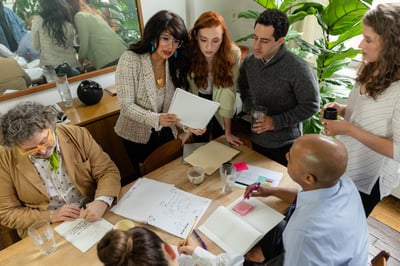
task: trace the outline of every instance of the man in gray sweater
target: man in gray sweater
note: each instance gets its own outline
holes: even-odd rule
[[[267,116],[259,119],[253,124],[251,140],[253,149],[279,163],[286,166],[287,162],[285,156],[295,139],[302,135],[302,122],[310,117],[319,110],[319,89],[316,74],[309,64],[288,50],[285,45],[285,37],[288,31],[289,23],[286,14],[276,9],[266,9],[255,22],[253,48],[254,52],[244,60],[240,70],[238,85],[244,105],[247,110],[256,105],[261,105],[267,108]]]

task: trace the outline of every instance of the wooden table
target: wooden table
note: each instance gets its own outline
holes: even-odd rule
[[[102,265],[97,257],[96,246],[94,246],[84,254],[59,235],[55,233],[57,249],[54,253],[46,256],[40,253],[29,237],[18,242],[1,251],[0,252],[0,265],[41,265]],[[219,173],[216,171],[212,176],[207,176],[204,182],[199,185],[194,185],[189,182],[185,172],[191,167],[188,163],[183,163],[182,158],[179,158],[145,176],[146,177],[173,184],[178,188],[198,195],[212,199],[211,209],[214,209],[221,204],[225,206],[229,204],[237,198],[243,195],[243,188],[235,187],[233,192],[226,195],[221,192]],[[237,148],[240,152],[233,160],[233,162],[239,162],[244,161],[249,164],[266,168],[284,173],[280,186],[297,188],[299,186],[294,183],[286,173],[286,168],[243,145]],[[274,197],[270,197],[262,200],[278,211],[283,212],[287,209],[288,204]],[[171,244],[177,245],[180,239],[163,231],[148,225],[144,225],[156,231],[163,239]],[[203,235],[202,236],[210,251],[217,253],[222,252],[221,249]],[[106,212],[104,218],[114,224],[122,218],[111,212]],[[129,189],[132,183],[123,187],[121,194],[125,193]],[[212,210],[209,210],[205,216],[209,215]],[[205,217],[203,217],[203,221],[199,221],[199,225],[204,221]],[[141,223],[134,222],[137,226]],[[132,205],[134,209],[134,202]]]

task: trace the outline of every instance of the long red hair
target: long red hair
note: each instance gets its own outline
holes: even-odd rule
[[[223,17],[219,14],[210,10],[200,15],[190,32],[190,45],[192,54],[190,74],[198,88],[206,88],[208,85],[208,64],[205,57],[202,53],[198,44],[197,36],[199,31],[204,28],[208,28],[221,26],[223,31],[222,42],[220,47],[214,56],[213,67],[213,85],[217,87],[223,88],[232,86],[234,84],[233,77],[232,67],[235,63],[231,55],[231,51],[233,43],[230,37]]]

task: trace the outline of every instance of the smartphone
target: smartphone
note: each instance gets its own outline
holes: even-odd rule
[[[244,216],[249,213],[249,212],[253,210],[254,206],[244,201],[241,201],[233,207],[233,210],[243,216]]]

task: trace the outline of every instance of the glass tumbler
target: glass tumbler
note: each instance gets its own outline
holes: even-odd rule
[[[63,102],[65,107],[67,108],[73,106],[73,101],[72,97],[71,92],[67,78],[67,74],[65,73],[58,73],[56,79],[56,83],[57,89],[61,98],[62,102]]]

